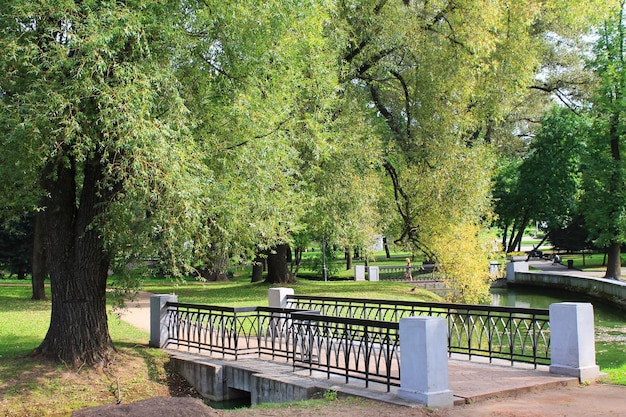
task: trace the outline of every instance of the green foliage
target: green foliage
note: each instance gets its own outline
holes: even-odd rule
[[[12,274],[16,274],[23,279],[30,270],[32,255],[33,225],[32,218],[28,215],[17,221],[7,223],[8,228],[4,228],[0,225],[0,268],[6,268]]]
[[[507,252],[515,250],[531,221],[546,222],[550,230],[567,226],[576,212],[582,191],[581,176],[581,160],[585,150],[584,139],[587,129],[584,118],[566,108],[556,107],[542,119],[542,123],[529,147],[528,153],[521,163],[507,161],[502,164],[495,183],[494,197],[498,199],[495,206],[501,226],[505,230],[510,228],[511,237],[507,246]]]
[[[626,56],[623,48],[626,43],[624,18],[625,8],[624,1],[619,1],[617,5],[610,10],[611,14],[600,28],[594,47],[594,54],[588,65],[597,77],[597,82],[589,111],[592,121],[588,135],[586,159],[585,158],[584,184],[585,192],[582,203],[582,209],[586,222],[595,238],[595,245],[608,248],[609,257],[607,271],[607,276],[619,278],[621,273],[620,256],[620,247],[626,240],[626,188],[624,184],[626,170],[622,155],[624,151],[623,122],[626,68]]]

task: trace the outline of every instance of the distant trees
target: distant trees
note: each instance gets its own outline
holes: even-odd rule
[[[581,118],[566,108],[557,107],[544,117],[534,139],[530,145],[528,153],[518,166],[514,163],[502,167],[497,178],[494,195],[497,199],[496,206],[499,216],[498,220],[503,232],[503,242],[506,252],[516,251],[528,226],[535,221],[546,222],[551,229],[565,226],[570,220],[577,207],[581,191],[581,160],[584,149],[584,140],[585,129],[581,122]]]
[[[577,249],[592,246],[606,249],[608,257],[606,277],[619,279],[621,275],[620,247],[626,242],[626,202],[625,169],[622,159],[624,143],[624,89],[626,73],[625,58],[626,42],[624,21],[625,1],[619,1],[608,9],[609,13],[595,34],[592,48],[587,50],[586,75],[577,79],[586,79],[585,83],[572,83],[572,91],[578,92],[562,107],[555,110],[543,120],[540,128],[530,147],[530,151],[517,170],[502,169],[496,193],[502,199],[498,204],[501,225],[505,233],[512,227],[511,238],[505,248],[509,251],[515,250],[530,219],[547,222],[554,244],[562,248]],[[562,84],[560,98],[564,99],[567,84]]]
[[[17,275],[17,279],[24,280],[31,270],[32,260],[33,223],[30,216],[25,216],[18,220],[7,223],[6,227],[0,228],[0,269],[3,269],[12,274]]]

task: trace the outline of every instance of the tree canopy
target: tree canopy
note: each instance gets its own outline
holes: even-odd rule
[[[470,0],[431,2],[390,0],[342,1],[273,0],[261,2],[194,1],[158,2],[144,1],[17,1],[0,3],[0,147],[0,200],[3,219],[42,212],[53,306],[50,328],[37,353],[72,364],[105,364],[113,347],[107,330],[106,290],[109,267],[122,274],[151,260],[175,275],[198,274],[203,267],[219,273],[226,259],[249,261],[260,254],[285,256],[287,246],[304,234],[341,246],[366,245],[376,229],[393,231],[397,241],[439,262],[460,300],[477,301],[486,298],[489,245],[480,243],[480,231],[490,218],[490,179],[499,133],[533,82],[547,49],[546,35],[574,25],[592,2],[526,0],[517,2]],[[282,268],[275,280],[286,281],[289,275]]]

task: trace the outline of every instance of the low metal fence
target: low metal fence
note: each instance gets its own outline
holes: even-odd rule
[[[211,354],[231,355],[237,358],[242,355],[268,355],[272,358],[290,358],[293,350],[289,344],[293,342],[290,315],[297,310],[266,307],[242,307],[238,308],[182,303],[175,303],[167,302],[166,323],[169,343],[190,350],[205,351]]]
[[[401,318],[415,316],[433,316],[446,318],[448,325],[448,346],[449,354],[457,353],[466,355],[470,358],[474,356],[487,357],[491,361],[496,358],[516,362],[530,363],[536,366],[550,364],[550,344],[549,311],[545,309],[536,309],[464,304],[414,302],[298,295],[290,295],[287,299],[287,306],[291,309],[320,311],[321,315],[391,322],[399,322]]]
[[[384,384],[389,392],[391,386],[400,386],[400,365],[399,324],[397,323],[329,316],[310,313],[292,313],[294,360],[294,365],[314,371],[324,372],[328,378],[331,374],[343,376],[347,384],[350,378],[364,380],[367,388],[371,382]]]
[[[379,266],[379,280],[398,281],[412,280],[415,281],[427,281],[440,280],[439,274],[437,272],[437,267],[433,264],[427,264],[425,265],[421,265],[406,267],[408,266]],[[407,269],[410,269],[410,278],[407,273]]]

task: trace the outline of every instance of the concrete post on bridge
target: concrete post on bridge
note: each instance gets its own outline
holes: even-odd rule
[[[268,306],[272,308],[285,308],[287,305],[287,296],[295,294],[293,288],[285,288],[281,287],[279,288],[270,288],[268,291]]]
[[[401,365],[400,373],[401,385],[398,391],[398,396],[405,399],[421,403],[429,407],[440,408],[448,407],[453,405],[453,394],[448,385],[447,320],[441,317],[408,317],[400,319],[400,343]]]
[[[373,282],[378,281],[379,281],[379,275],[380,271],[378,266],[370,266],[367,268],[368,280]]]
[[[517,261],[513,260],[513,261],[506,263],[506,280],[510,282],[515,280],[515,272],[529,272],[529,263],[526,261],[517,260]]]
[[[601,375],[596,362],[593,306],[589,303],[580,303],[566,302],[553,304],[549,306],[550,324],[550,337],[551,359],[550,372],[563,375],[578,377],[581,383],[596,381]]]
[[[149,345],[152,347],[161,348],[166,346],[168,339],[168,332],[166,320],[167,316],[167,311],[166,302],[178,302],[178,298],[176,295],[166,294],[155,294],[150,297],[150,340]]]
[[[365,265],[354,265],[354,269],[355,281],[364,281],[365,279]]]

